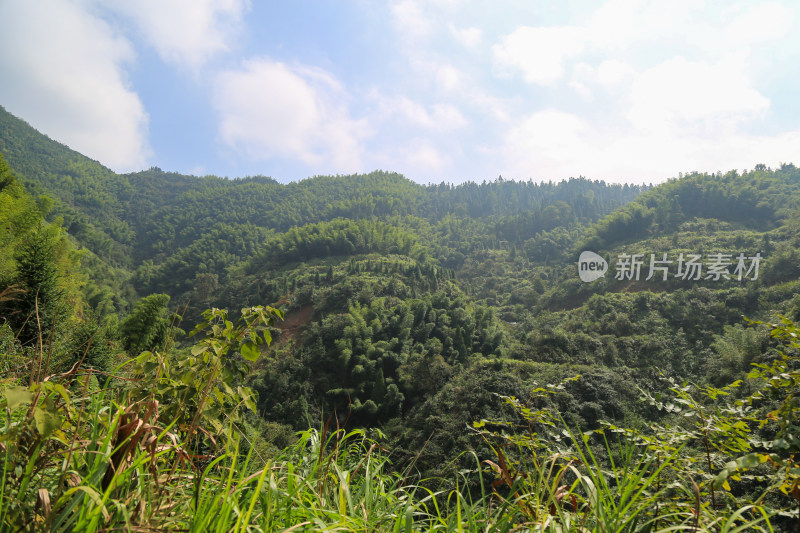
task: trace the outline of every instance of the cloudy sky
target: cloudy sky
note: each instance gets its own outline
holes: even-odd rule
[[[713,172],[800,161],[800,1],[712,0],[503,1],[453,0],[346,1],[148,0],[0,0],[0,105],[44,133],[120,172],[158,166],[165,170],[234,177],[261,174],[286,182],[314,175],[391,170],[422,183],[506,178],[544,180],[580,176],[614,182],[655,183],[693,170]]]

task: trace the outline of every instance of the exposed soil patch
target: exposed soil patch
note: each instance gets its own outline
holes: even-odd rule
[[[290,340],[296,340],[300,335],[306,324],[308,324],[313,314],[314,308],[312,304],[308,304],[300,308],[288,311],[284,316],[284,320],[280,322],[277,326],[281,331],[281,335],[277,341],[279,345],[285,344]]]

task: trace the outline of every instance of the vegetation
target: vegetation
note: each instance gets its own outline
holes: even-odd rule
[[[420,186],[392,172],[313,178],[286,185],[262,176],[231,180],[150,170],[121,176],[54,142],[0,109],[0,166],[0,455],[4,457],[0,524],[7,530],[126,530],[579,531],[787,531],[798,527],[797,323],[800,319],[800,170],[792,165],[723,174],[690,174],[656,187],[619,186],[581,178],[542,184],[508,181]],[[609,270],[595,282],[582,283],[575,262],[584,249],[604,257]],[[702,276],[676,275],[695,254]],[[760,268],[735,274],[739,255]],[[640,276],[619,265],[640,257]]]
[[[232,324],[224,312],[211,311],[193,333],[207,332],[187,353],[145,352],[117,368],[103,386],[98,386],[96,371],[75,365],[68,373],[49,374],[50,355],[39,345],[39,359],[27,360],[18,347],[5,350],[6,360],[19,363],[0,386],[3,481],[0,491],[0,523],[5,530],[95,531],[99,529],[229,531],[305,529],[424,531],[640,531],[663,530],[720,531],[773,531],[796,497],[800,477],[795,460],[797,441],[793,431],[800,374],[797,369],[800,330],[787,320],[771,327],[771,335],[784,341],[786,349],[771,365],[761,365],[747,377],[751,393],[736,401],[726,400],[742,383],[720,388],[673,384],[671,398],[649,397],[653,406],[668,416],[645,432],[608,425],[594,432],[577,433],[555,414],[551,400],[565,385],[534,388],[526,402],[513,397],[498,397],[513,410],[510,419],[474,422],[475,431],[492,447],[493,458],[480,460],[475,453],[467,454],[473,468],[459,472],[455,489],[435,490],[411,481],[410,470],[392,472],[379,431],[375,441],[363,430],[344,430],[329,419],[321,429],[301,431],[296,442],[277,454],[265,450],[263,432],[249,422],[242,409],[254,409],[251,390],[233,386],[246,369],[240,358],[225,356],[235,349],[247,360],[258,358],[259,345],[270,342],[267,328],[280,313],[272,308],[242,309],[242,319]]]

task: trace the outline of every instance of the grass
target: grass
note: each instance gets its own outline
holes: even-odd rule
[[[118,368],[100,385],[95,371],[75,365],[67,372],[49,375],[46,361],[52,359],[42,342],[32,360],[29,353],[6,342],[0,384],[0,454],[3,476],[0,486],[0,531],[114,531],[249,532],[330,531],[367,532],[565,532],[776,531],[771,519],[779,512],[728,494],[725,506],[709,502],[710,481],[697,478],[697,466],[687,461],[690,438],[678,445],[656,448],[621,431],[613,442],[604,435],[576,433],[546,414],[506,399],[527,417],[527,431],[512,431],[509,424],[491,432],[483,422],[475,425],[495,450],[495,457],[483,458],[469,452],[476,467],[451,481],[455,488],[434,492],[428,483],[408,483],[408,472],[397,472],[389,461],[385,443],[368,438],[364,431],[325,426],[300,433],[297,442],[268,459],[253,451],[260,448],[244,441],[231,413],[224,424],[209,424],[203,414],[209,403],[199,398],[195,414],[175,413],[169,395],[180,388],[183,377],[166,380],[165,354],[144,354]],[[546,442],[547,429],[554,427],[567,438],[558,448]],[[210,337],[198,345],[221,350],[232,346]],[[230,326],[230,338],[253,338]],[[204,385],[191,390],[209,394],[213,387]],[[206,375],[219,376],[218,368]]]
[[[171,424],[160,425],[151,407],[136,402],[120,403],[108,390],[86,387],[76,394],[42,384],[28,402],[9,407],[15,387],[4,384],[3,447],[3,479],[0,518],[3,531],[149,531],[236,532],[269,531],[440,531],[444,532],[513,531],[772,531],[768,516],[760,507],[743,507],[726,517],[699,504],[692,491],[677,483],[659,490],[659,479],[680,456],[677,451],[657,465],[650,459],[637,455],[632,446],[623,449],[620,463],[602,464],[586,440],[572,436],[573,455],[531,456],[512,473],[510,463],[474,459],[483,492],[474,497],[459,488],[437,493],[421,485],[404,485],[402,474],[392,471],[383,447],[359,430],[309,430],[301,433],[297,442],[269,461],[241,452],[239,435],[230,430],[217,452],[199,455],[178,438]],[[59,428],[40,428],[37,402],[64,414]],[[456,484],[466,486],[468,474]],[[492,476],[501,482],[490,486]]]

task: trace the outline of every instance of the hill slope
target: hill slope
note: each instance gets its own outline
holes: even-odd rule
[[[424,473],[435,474],[452,458],[453,451],[482,446],[466,428],[474,420],[503,416],[498,395],[524,397],[538,382],[554,382],[579,372],[584,378],[571,382],[552,399],[569,424],[591,429],[602,420],[641,420],[655,416],[638,401],[637,387],[663,389],[662,377],[719,383],[742,376],[752,362],[766,360],[770,342],[763,333],[747,328],[741,316],[766,319],[778,313],[800,316],[800,222],[800,171],[792,165],[740,173],[689,175],[649,190],[581,179],[539,184],[505,181],[421,186],[390,172],[312,178],[284,185],[262,176],[234,180],[186,176],[154,169],[120,176],[39,134],[1,111],[0,150],[30,190],[56,198],[55,210],[74,239],[91,250],[84,258],[100,297],[85,299],[97,303],[117,295],[116,312],[124,311],[140,296],[163,292],[187,310],[185,321],[194,322],[204,307],[279,303],[291,317],[285,332],[275,329],[276,347],[247,380],[260,392],[259,412],[271,422],[299,430],[335,411],[351,425],[380,426],[396,439],[398,455],[413,458]],[[605,276],[588,284],[579,279],[576,261],[584,249],[599,254],[609,264]],[[696,254],[701,276],[679,276],[688,259]],[[750,268],[759,256],[759,272],[736,272],[740,254]],[[639,276],[624,266],[640,259]]]

